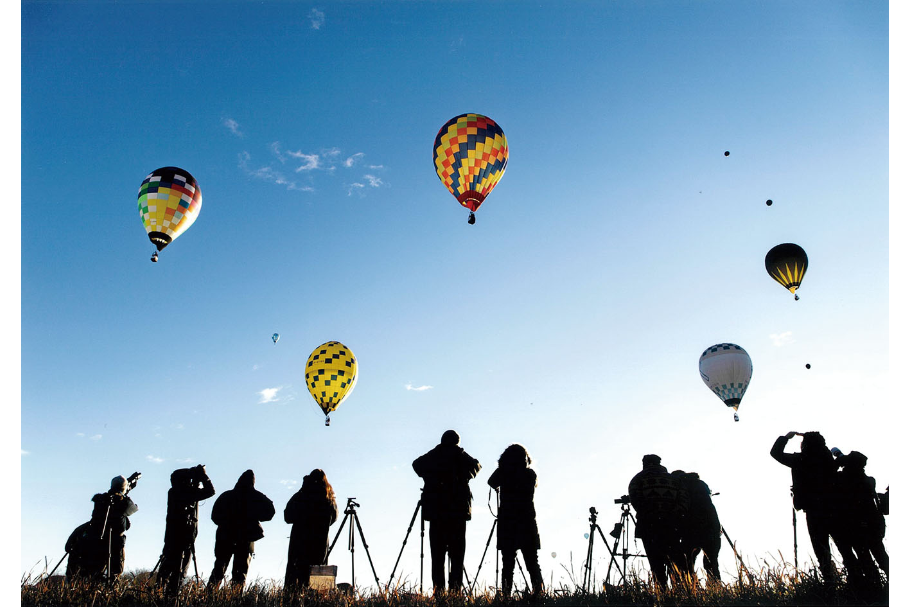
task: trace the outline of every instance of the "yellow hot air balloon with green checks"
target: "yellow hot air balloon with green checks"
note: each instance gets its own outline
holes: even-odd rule
[[[357,381],[358,364],[353,352],[343,344],[337,341],[329,341],[319,346],[312,352],[307,361],[305,378],[307,382],[307,388],[322,411],[326,414],[325,425],[330,426],[329,413],[333,411],[350,395]]]

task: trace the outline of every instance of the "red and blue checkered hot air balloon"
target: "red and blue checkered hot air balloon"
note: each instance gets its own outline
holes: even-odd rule
[[[503,176],[508,160],[508,143],[502,130],[491,118],[475,113],[469,113],[454,117],[443,125],[436,137],[433,148],[433,160],[438,177],[460,204],[471,211],[468,222],[474,224],[474,213]]]

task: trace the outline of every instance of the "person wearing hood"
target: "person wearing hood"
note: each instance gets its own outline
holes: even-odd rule
[[[310,474],[305,476],[300,489],[289,500],[284,511],[285,522],[292,525],[288,553],[285,581],[285,589],[291,592],[297,592],[302,587],[309,587],[310,566],[324,564],[327,555],[329,527],[338,519],[338,510],[334,491],[323,470],[315,468]]]
[[[671,474],[678,482],[680,487],[688,497],[689,505],[684,516],[680,517],[679,528],[682,562],[677,566],[691,581],[695,580],[695,562],[700,551],[703,555],[702,561],[709,585],[717,585],[720,581],[718,558],[721,547],[721,527],[715,507],[711,498],[712,494],[710,488],[700,477],[698,473],[675,470]]]
[[[471,519],[471,508],[472,496],[468,482],[476,476],[481,468],[479,462],[459,446],[460,436],[453,430],[447,430],[442,436],[440,444],[414,461],[412,466],[416,474],[424,480],[421,500],[423,521],[429,521],[429,537],[431,556],[431,570],[435,594],[442,594],[446,588],[445,560],[448,553],[451,568],[448,574],[448,589],[452,592],[460,591],[463,580],[466,527],[466,522]]]
[[[253,470],[246,470],[239,478],[233,489],[224,492],[216,500],[212,509],[211,519],[217,526],[215,542],[215,563],[208,584],[209,589],[216,589],[224,578],[229,563],[233,557],[232,584],[243,588],[254,551],[254,543],[265,536],[260,522],[271,520],[275,513],[273,502],[262,493],[254,488],[255,478]]]
[[[165,587],[169,594],[176,594],[187,571],[190,560],[195,556],[195,542],[198,531],[198,502],[209,498],[215,495],[215,489],[203,465],[174,470],[171,475],[171,487],[168,492],[168,497],[165,534],[159,573],[155,583],[160,587]]]
[[[837,459],[838,467],[843,469],[836,474],[837,502],[833,535],[838,549],[842,552],[846,549],[854,552],[859,563],[861,577],[856,579],[857,585],[872,588],[881,586],[881,576],[875,564],[875,560],[883,572],[888,575],[888,555],[883,543],[886,528],[884,517],[879,507],[874,478],[867,475],[865,471],[867,457],[859,451],[853,451]]]

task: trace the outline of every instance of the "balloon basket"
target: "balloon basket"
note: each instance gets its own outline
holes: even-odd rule
[[[468,224],[473,225],[475,222],[476,221],[475,216],[473,212],[469,213]]]
[[[325,426],[330,426],[330,419],[328,415],[327,415],[325,419]]]
[[[151,257],[151,259],[150,257],[151,262],[157,263],[158,261],[158,253],[156,250]]]

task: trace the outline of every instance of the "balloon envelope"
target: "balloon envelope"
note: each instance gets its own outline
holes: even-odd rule
[[[277,343],[280,337],[278,333],[274,333],[272,336],[272,339],[273,343]]]
[[[746,351],[738,345],[730,343],[721,343],[710,347],[704,351],[699,360],[699,370],[704,383],[729,407],[738,408],[752,377],[752,364],[751,359]]]
[[[491,119],[479,114],[469,113],[454,117],[443,125],[436,137],[433,147],[433,159],[436,172],[440,180],[461,205],[472,211],[476,211],[501,178],[508,162],[508,144],[502,129]]]
[[[765,267],[770,276],[791,292],[795,294],[807,269],[808,259],[804,250],[798,245],[791,243],[784,243],[774,247],[766,254]]]
[[[305,377],[308,389],[319,407],[326,415],[337,408],[350,394],[356,384],[357,376],[357,361],[353,353],[346,346],[336,341],[331,341],[323,344],[315,349],[308,358]]]
[[[160,251],[190,227],[197,218],[202,206],[202,198],[201,191],[195,179],[188,171],[175,167],[163,167],[152,172],[143,180],[138,193],[138,207],[140,216],[150,240]]]

